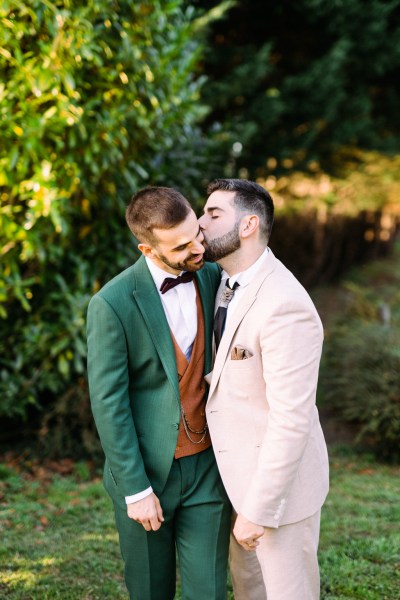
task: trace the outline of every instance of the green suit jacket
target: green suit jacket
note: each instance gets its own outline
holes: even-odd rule
[[[176,447],[180,417],[180,398],[175,354],[168,324],[159,295],[144,258],[142,256],[137,262],[106,284],[90,301],[87,322],[89,388],[92,408],[101,443],[106,457],[104,479],[106,487],[113,497],[121,497],[141,492],[151,485],[157,496],[162,492],[171,467]],[[214,300],[220,278],[218,266],[208,263],[195,275],[203,306],[205,326],[205,374],[211,370],[211,347]]]

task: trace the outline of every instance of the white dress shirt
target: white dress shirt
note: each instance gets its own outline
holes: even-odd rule
[[[165,277],[174,278],[178,277],[163,270],[154,264],[150,259],[146,258],[147,264],[159,293],[167,320],[171,330],[179,346],[189,361],[193,345],[197,332],[197,319],[196,290],[194,282],[181,283],[162,295],[160,289]]]
[[[156,266],[152,260],[146,257],[146,262],[152,277],[159,293],[168,323],[177,343],[189,362],[197,330],[197,318],[196,289],[193,281],[180,284],[171,289],[165,293],[161,295],[160,288],[163,282],[166,277],[176,278],[177,276],[171,274]],[[126,504],[129,504],[140,500],[151,494],[153,490],[150,487],[145,490],[134,495],[125,497]]]

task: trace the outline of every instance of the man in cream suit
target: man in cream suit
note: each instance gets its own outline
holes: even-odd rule
[[[230,562],[235,600],[314,600],[319,598],[319,572],[317,558],[321,507],[328,492],[328,456],[315,402],[319,365],[323,339],[323,329],[317,312],[307,292],[288,269],[276,258],[268,246],[273,219],[273,203],[269,193],[257,184],[246,180],[219,179],[208,186],[209,196],[199,223],[204,234],[207,260],[217,261],[224,270],[216,304],[221,306],[216,317],[223,315],[222,334],[220,320],[216,319],[217,349],[213,371],[209,376],[210,386],[206,412],[214,450],[222,479],[235,511],[230,551]]]
[[[139,242],[140,259],[105,285],[91,300],[88,311],[88,373],[92,409],[105,455],[104,484],[113,501],[122,556],[125,564],[125,579],[131,600],[174,600],[176,584],[176,550],[178,554],[183,600],[227,600],[226,586],[230,517],[231,509],[216,466],[205,416],[206,386],[203,375],[211,369],[211,349],[214,300],[220,277],[217,265],[204,265],[203,235],[190,204],[177,190],[161,187],[151,187],[139,191],[132,198],[126,210],[127,223]]]

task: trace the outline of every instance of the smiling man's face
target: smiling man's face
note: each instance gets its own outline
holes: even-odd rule
[[[152,259],[155,264],[162,269],[172,274],[177,275],[182,271],[197,272],[204,264],[204,253],[205,249],[203,243],[204,237],[196,217],[195,213],[191,210],[185,220],[175,227],[168,229],[154,229],[153,234],[157,241],[152,246],[142,244],[142,247],[146,246],[151,250],[143,253],[147,256]]]

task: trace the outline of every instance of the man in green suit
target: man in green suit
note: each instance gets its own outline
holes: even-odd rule
[[[177,583],[175,557],[178,552],[183,600],[225,600],[230,507],[217,470],[205,416],[206,388],[204,377],[211,369],[211,344],[214,298],[220,279],[217,265],[204,264],[203,235],[190,204],[179,192],[170,188],[150,187],[135,193],[127,207],[126,218],[131,231],[139,241],[140,259],[105,285],[91,300],[88,311],[88,375],[92,409],[105,455],[104,484],[113,501],[121,551],[125,566],[125,579],[131,600],[173,600]]]

